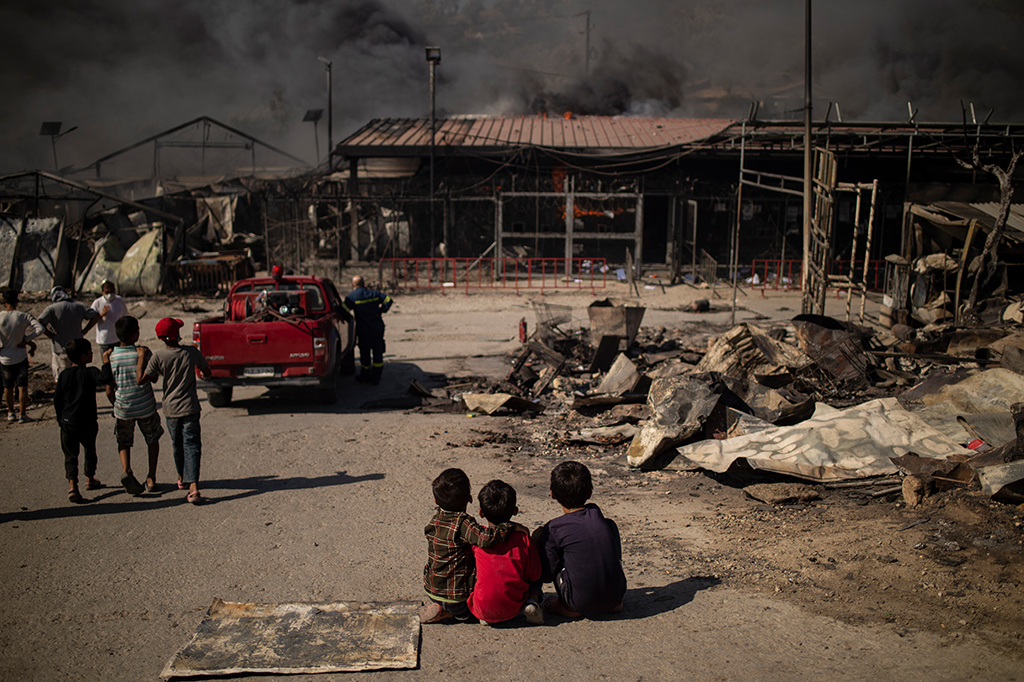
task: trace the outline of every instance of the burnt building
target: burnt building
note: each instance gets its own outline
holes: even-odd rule
[[[757,259],[800,260],[803,250],[803,125],[796,121],[566,116],[558,117],[450,117],[431,123],[430,119],[374,119],[339,143],[332,153],[332,171],[317,186],[317,202],[334,205],[332,222],[319,228],[343,235],[338,251],[353,259],[416,256],[478,257],[487,255],[606,259],[623,264],[627,250],[633,262],[685,272],[706,258],[723,266],[734,261],[743,269]],[[976,149],[986,162],[1005,166],[1024,133],[1024,126],[984,124],[848,123],[825,121],[814,123],[816,185],[827,199],[828,215],[819,216],[827,238],[828,261],[839,264],[852,258],[878,261],[892,252],[911,257],[938,246],[915,238],[905,208],[910,203],[999,201],[999,186],[990,175],[968,163]]]

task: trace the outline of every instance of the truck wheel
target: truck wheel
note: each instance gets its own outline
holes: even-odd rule
[[[339,398],[338,383],[338,373],[334,372],[328,379],[329,383],[322,385],[319,389],[319,403],[326,405],[332,405],[337,403]]]
[[[232,400],[232,387],[228,386],[228,387],[207,390],[208,401],[211,407],[219,408],[222,407],[228,407]]]

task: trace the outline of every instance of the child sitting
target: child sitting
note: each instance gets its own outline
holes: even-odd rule
[[[539,554],[527,535],[522,533],[512,533],[506,541],[488,548],[473,547],[477,573],[475,585],[468,601],[469,610],[481,621],[492,624],[508,620],[522,612],[531,624],[543,624],[543,613],[537,602],[529,598],[529,583],[539,579],[541,572]],[[516,490],[502,480],[491,480],[479,492],[480,513],[492,527],[507,522],[518,512]]]
[[[603,516],[597,505],[587,502],[594,490],[588,467],[578,462],[568,461],[556,466],[551,473],[550,494],[562,507],[563,515],[550,521],[536,531],[535,538],[540,554],[543,582],[553,582],[557,595],[544,600],[544,608],[565,617],[590,616],[621,611],[627,582],[621,564],[621,544],[617,524]]]
[[[88,366],[94,357],[90,342],[83,338],[68,341],[64,349],[71,366],[60,373],[54,395],[54,406],[56,418],[60,428],[60,443],[64,457],[66,477],[69,483],[68,501],[78,504],[85,501],[78,488],[78,457],[80,449],[84,449],[84,467],[88,490],[98,489],[102,485],[96,477],[97,459],[96,442],[98,427],[96,396],[97,387],[106,385],[111,381],[109,365],[104,365],[103,370]]]
[[[449,468],[442,472],[432,483],[434,499],[437,509],[424,531],[428,541],[428,560],[424,569],[424,586],[431,602],[420,609],[420,621],[425,624],[436,623],[453,617],[460,621],[467,621],[471,615],[467,602],[473,585],[475,568],[471,546],[490,547],[507,540],[514,526],[511,522],[484,528],[466,513],[467,504],[472,501],[469,478],[461,469]]]

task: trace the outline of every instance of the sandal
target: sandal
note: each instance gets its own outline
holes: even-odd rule
[[[187,496],[187,501],[193,505],[197,505],[203,502],[203,499],[199,491],[192,491]]]
[[[69,502],[76,504],[80,504],[84,502],[84,499],[79,490],[75,489],[69,491],[68,496]]]
[[[86,483],[85,490],[97,490],[103,488],[102,482],[98,479],[93,479]]]
[[[179,490],[184,490],[188,489],[188,485],[183,483],[180,477],[177,481],[177,486]]]
[[[452,614],[435,602],[431,602],[419,608],[419,616],[421,624],[431,624],[438,623],[453,617]]]
[[[145,486],[146,491],[152,493],[160,492],[160,488],[154,480],[151,484],[149,481],[153,479],[147,479]]]
[[[126,473],[121,479],[121,485],[123,486],[127,493],[133,496],[139,496],[144,490],[143,486],[139,483],[132,473]]]

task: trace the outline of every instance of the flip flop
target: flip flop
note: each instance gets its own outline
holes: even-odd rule
[[[199,491],[193,491],[188,494],[187,499],[188,502],[194,505],[202,504],[203,499]]]
[[[143,486],[137,480],[132,473],[127,473],[121,479],[121,484],[130,495],[137,496],[141,494],[144,490]]]
[[[84,502],[84,499],[80,492],[77,489],[69,491],[68,496],[69,502],[76,504],[80,504]]]
[[[177,481],[177,486],[179,490],[183,490],[188,489],[188,485],[183,483],[180,477]]]

